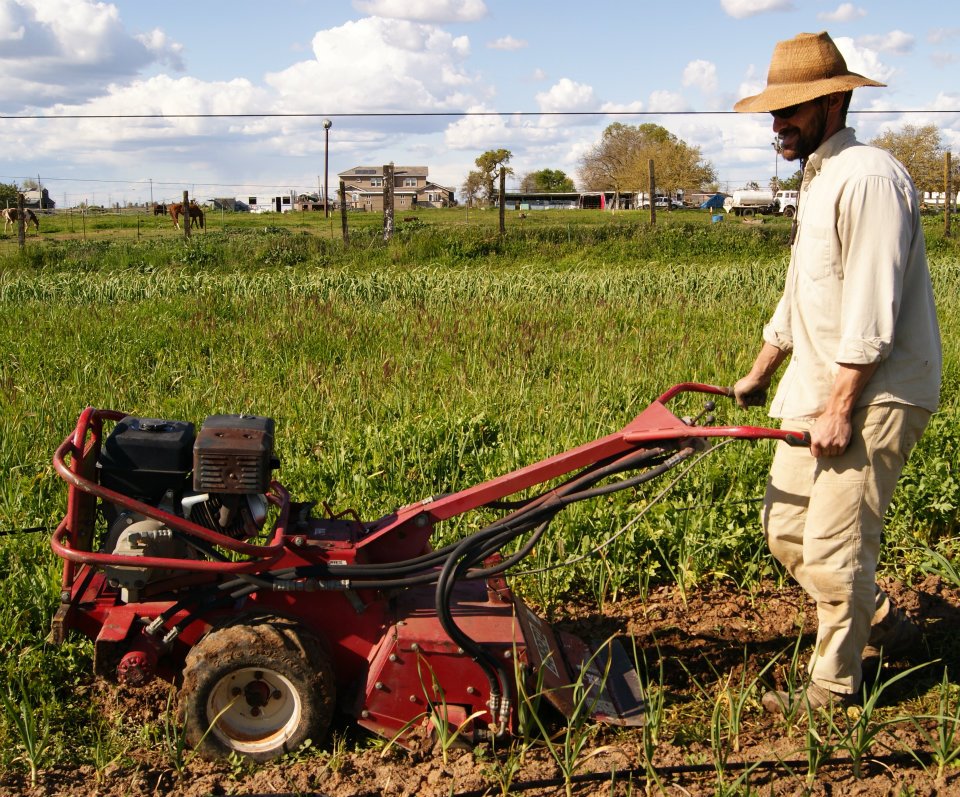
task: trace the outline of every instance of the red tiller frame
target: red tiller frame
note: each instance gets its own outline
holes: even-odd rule
[[[665,405],[678,394],[690,392],[730,397],[730,388],[692,382],[678,384],[663,393],[620,431],[455,493],[408,504],[374,522],[361,525],[366,531],[356,543],[357,552],[363,550],[371,561],[395,561],[422,552],[435,523],[469,512],[538,484],[542,484],[614,456],[632,453],[656,443],[678,444],[686,440],[721,437],[752,440],[767,439],[782,440],[794,445],[807,445],[809,441],[803,434],[786,430],[752,426],[693,426],[672,413]],[[88,536],[92,528],[96,497],[159,521],[169,527],[245,557],[242,561],[230,562],[154,557],[137,557],[137,566],[222,574],[256,573],[268,570],[287,553],[303,554],[292,546],[297,535],[287,533],[291,503],[289,493],[277,482],[273,482],[268,500],[279,507],[279,517],[268,544],[258,546],[222,534],[99,485],[95,479],[95,465],[102,441],[103,421],[120,421],[126,413],[87,407],[80,416],[75,430],[58,448],[52,460],[56,471],[69,484],[68,511],[50,540],[53,550],[64,559],[63,589],[69,590],[74,581],[75,565],[130,566],[129,556],[92,552]],[[403,527],[405,543],[398,543],[396,532]]]
[[[374,524],[372,533],[359,544],[368,547],[417,516],[428,515],[432,524],[478,508],[538,484],[544,483],[610,457],[644,448],[646,444],[718,437],[751,440],[767,439],[782,440],[792,445],[809,445],[809,438],[798,432],[757,426],[692,426],[679,418],[664,405],[679,394],[690,392],[732,397],[731,388],[691,382],[674,385],[662,394],[620,431],[464,490],[437,498],[406,505]]]

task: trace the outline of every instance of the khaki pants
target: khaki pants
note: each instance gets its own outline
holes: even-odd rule
[[[818,628],[816,645],[809,666],[811,680],[831,691],[848,694],[858,692],[861,682],[861,655],[872,626],[890,608],[875,582],[884,515],[906,460],[929,420],[930,412],[913,406],[892,403],[864,407],[854,412],[852,441],[842,456],[814,458],[808,449],[778,442],[763,505],[763,526],[770,551],[816,602]],[[784,420],[782,428],[809,432],[814,419]]]

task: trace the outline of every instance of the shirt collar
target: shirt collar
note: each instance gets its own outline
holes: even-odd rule
[[[821,170],[823,162],[856,142],[854,128],[846,127],[837,132],[819,146],[808,158],[804,172],[805,176],[809,173],[810,179]]]

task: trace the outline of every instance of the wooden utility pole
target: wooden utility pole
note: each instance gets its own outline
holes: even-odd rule
[[[650,158],[648,162],[649,174],[649,187],[650,217],[650,221],[651,225],[655,225],[656,223],[655,180],[655,173],[654,160]]]
[[[23,193],[18,192],[17,197],[18,219],[17,223],[18,237],[18,247],[22,250],[25,246],[25,239],[26,223],[25,216],[24,197]]]
[[[189,201],[189,193],[185,189],[182,194],[182,205],[181,222],[183,225],[183,233],[185,239],[189,239],[191,234],[191,219]]]
[[[383,237],[384,241],[391,241],[394,229],[394,167],[392,163],[383,166],[383,192],[384,218]]]
[[[945,154],[945,164],[944,168],[945,178],[944,226],[944,233],[945,237],[950,237],[951,233],[951,203],[953,199],[951,152],[947,151]]]
[[[342,238],[345,246],[349,244],[347,207],[345,182],[340,179],[339,184],[340,209],[342,233]]]
[[[505,187],[506,169],[502,164],[499,173],[499,230],[501,235],[505,235]]]

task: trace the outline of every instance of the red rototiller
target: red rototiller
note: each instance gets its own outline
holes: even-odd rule
[[[324,735],[337,707],[370,731],[403,743],[424,724],[440,722],[473,743],[516,730],[518,687],[534,685],[569,718],[585,687],[595,719],[621,725],[643,724],[643,703],[638,675],[620,645],[608,641],[595,650],[574,636],[556,632],[508,588],[503,574],[529,554],[556,514],[569,504],[640,485],[672,469],[708,445],[708,438],[775,439],[806,445],[801,436],[781,430],[746,426],[713,426],[675,416],[665,405],[681,391],[729,396],[728,388],[689,383],[670,388],[620,431],[465,490],[411,503],[375,521],[362,521],[354,512],[313,514],[314,504],[295,502],[272,475],[275,468],[273,419],[244,415],[208,416],[197,433],[192,423],[129,416],[112,410],[86,409],[53,458],[56,470],[68,484],[67,514],[52,537],[52,549],[64,560],[61,603],[53,621],[52,638],[59,642],[74,628],[95,641],[95,673],[137,687],[158,676],[179,686],[187,739],[210,756],[242,755],[265,761]],[[461,540],[434,550],[429,543],[436,523],[482,508],[500,511],[499,518]],[[271,511],[275,521],[263,542],[258,542]],[[528,498],[531,488],[554,483]]]

